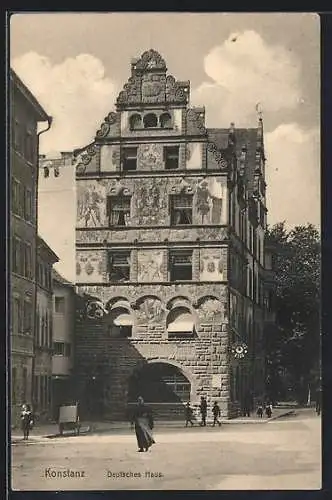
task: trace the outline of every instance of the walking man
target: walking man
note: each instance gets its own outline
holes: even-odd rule
[[[192,420],[193,416],[193,411],[191,407],[190,406],[190,402],[187,402],[185,406],[185,421],[186,419],[185,426],[187,427],[189,423],[190,423],[192,427],[194,424]]]
[[[218,418],[220,417],[221,413],[220,408],[217,402],[215,401],[213,406],[212,411],[214,419],[213,422],[213,426],[215,426],[216,422],[220,427],[221,425],[221,423]]]
[[[206,426],[207,407],[207,403],[205,397],[203,396],[201,396],[200,409],[201,417],[201,421],[200,425],[202,426]]]

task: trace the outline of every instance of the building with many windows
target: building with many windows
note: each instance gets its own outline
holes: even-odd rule
[[[131,74],[116,102],[116,109],[107,115],[91,144],[75,152],[77,200],[76,247],[76,282],[80,308],[76,328],[75,367],[77,397],[80,401],[83,414],[122,419],[139,394],[152,405],[158,417],[183,416],[183,402],[189,401],[197,408],[201,395],[206,396],[210,410],[213,400],[219,402],[224,417],[237,415],[246,400],[263,397],[265,372],[263,343],[264,329],[264,234],[266,223],[266,201],[265,162],[262,118],[254,128],[240,129],[233,124],[226,128],[206,128],[205,109],[189,106],[190,82],[177,80],[167,73],[165,61],[156,51],[150,50],[131,63]]]
[[[37,165],[39,136],[37,130],[39,122],[48,122],[48,129],[52,120],[13,70],[10,70],[9,81],[10,103],[10,165],[11,185],[10,208],[10,329],[12,425],[15,425],[18,412],[23,402],[32,402],[32,384],[34,352],[35,310],[36,283],[35,278],[35,263],[37,231],[36,225],[37,209],[36,201],[38,169]]]
[[[38,237],[37,254],[38,267],[37,274],[37,298],[36,321],[35,355],[34,362],[34,372],[33,409],[40,421],[51,419],[52,397],[52,363],[53,341],[53,291],[52,268],[54,263],[58,262],[58,257],[41,237]]]
[[[73,396],[72,382],[72,378],[74,358],[74,340],[75,318],[75,308],[76,304],[75,299],[75,286],[62,277],[57,271],[53,270],[52,279],[53,277],[53,346],[52,369],[52,410],[54,419],[57,419],[59,406],[71,401]]]

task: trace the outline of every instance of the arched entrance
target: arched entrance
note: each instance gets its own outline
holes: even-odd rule
[[[137,402],[138,396],[142,396],[147,403],[182,403],[190,400],[191,383],[178,367],[167,363],[150,363],[139,370],[134,372],[129,381],[128,390],[128,402]]]
[[[142,396],[145,402],[151,407],[156,418],[160,420],[164,419],[166,420],[183,419],[184,411],[184,404],[188,401],[190,401],[191,383],[178,367],[171,364],[160,362],[148,364],[133,373],[129,380],[128,387],[128,402],[129,410],[136,402],[138,397]]]

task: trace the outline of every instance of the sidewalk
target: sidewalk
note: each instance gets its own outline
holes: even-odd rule
[[[83,435],[87,433],[102,433],[118,431],[126,432],[130,430],[130,423],[125,421],[113,422],[102,422],[82,422],[81,433]],[[221,419],[223,425],[256,424],[265,424],[282,417],[290,415],[295,413],[294,409],[281,409],[277,408],[273,410],[272,418],[259,418],[254,414],[250,417],[240,417],[232,419]],[[45,424],[34,427],[30,435],[29,440],[44,438],[56,437],[59,432],[58,425],[53,423],[54,424]],[[155,429],[184,429],[184,422],[180,421],[157,421],[155,424]],[[19,429],[12,429],[12,441],[14,442],[22,440],[22,435]],[[64,435],[73,435],[73,433],[64,431]],[[207,423],[209,427],[212,423],[208,421]],[[198,428],[198,422],[194,427]]]

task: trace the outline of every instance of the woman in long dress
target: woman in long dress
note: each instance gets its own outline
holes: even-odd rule
[[[149,448],[155,443],[152,432],[153,426],[153,418],[151,409],[146,405],[145,405],[142,397],[139,396],[137,406],[132,417],[131,424],[135,426],[135,430],[139,452],[148,451]]]

